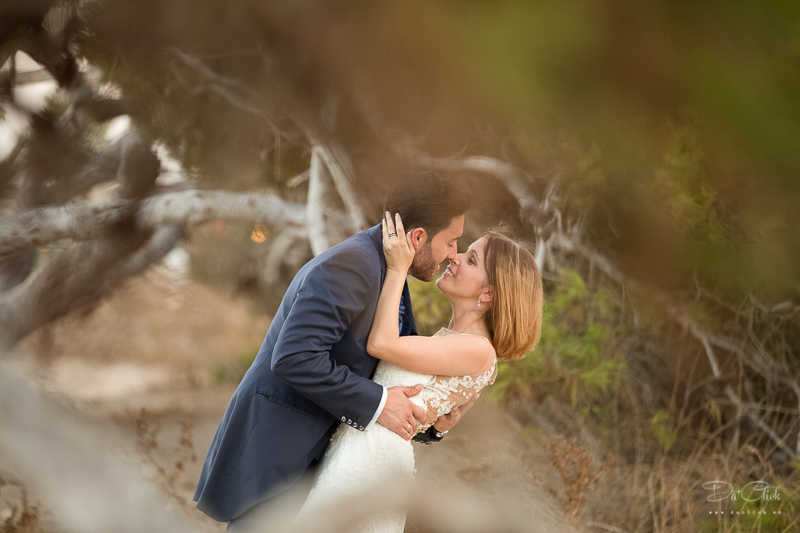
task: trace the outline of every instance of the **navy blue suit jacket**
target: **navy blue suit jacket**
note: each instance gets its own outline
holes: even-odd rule
[[[378,361],[366,352],[366,344],[386,270],[380,224],[332,247],[303,266],[287,290],[254,362],[233,395],[208,452],[194,498],[199,509],[220,522],[235,519],[251,507],[284,491],[296,483],[312,462],[320,458],[338,424],[343,422],[362,430],[373,418],[382,398],[383,388],[370,380]],[[417,334],[407,284],[404,288],[405,306],[402,335]],[[416,440],[439,440],[429,434]]]

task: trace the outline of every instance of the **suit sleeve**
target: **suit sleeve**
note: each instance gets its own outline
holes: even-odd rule
[[[363,312],[374,290],[371,270],[364,257],[356,252],[335,255],[309,273],[298,292],[273,351],[271,366],[273,373],[335,417],[363,430],[373,418],[382,398],[383,387],[369,379],[356,375],[345,366],[338,364],[329,357],[331,347],[341,339],[354,319]]]
[[[432,426],[425,432],[416,434],[411,440],[428,444],[439,442],[444,438],[442,437],[437,437],[435,428]]]

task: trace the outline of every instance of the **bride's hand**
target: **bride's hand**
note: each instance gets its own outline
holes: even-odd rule
[[[392,220],[391,214],[387,211],[382,222],[383,248],[387,266],[387,269],[399,271],[405,274],[412,263],[416,251],[411,241],[411,235],[405,233],[401,218],[399,214],[395,214],[395,221]]]

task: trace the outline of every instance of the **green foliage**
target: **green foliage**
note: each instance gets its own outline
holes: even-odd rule
[[[800,456],[796,456],[794,460],[792,460],[790,464],[795,471],[795,476],[796,474],[799,478],[800,476]]]
[[[430,336],[449,323],[452,312],[451,305],[445,296],[439,291],[434,282],[423,282],[409,275],[408,281],[410,294],[413,304],[413,311],[419,335]]]
[[[496,396],[532,397],[535,393],[564,395],[585,416],[594,416],[605,423],[610,420],[610,413],[599,405],[604,396],[617,388],[628,374],[621,343],[625,330],[615,325],[613,294],[603,287],[591,292],[578,272],[567,270],[563,274],[554,296],[545,302],[545,311],[541,341],[538,347],[523,359],[502,365],[495,384],[491,389]]]
[[[254,361],[258,351],[257,350],[240,355],[234,362],[217,363],[212,366],[211,371],[211,379],[212,383],[217,384],[233,383],[238,384],[242,379]]]
[[[677,437],[677,433],[670,423],[669,412],[662,410],[658,410],[651,420],[651,427],[653,435],[662,447],[667,451],[672,447]]]

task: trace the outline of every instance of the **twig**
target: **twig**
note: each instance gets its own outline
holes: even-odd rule
[[[318,255],[329,248],[331,243],[328,237],[328,229],[325,223],[325,198],[330,192],[328,175],[320,153],[322,150],[320,146],[313,146],[309,174],[309,182],[307,204],[308,236],[314,255]]]
[[[628,533],[627,531],[621,528],[607,524],[593,521],[590,521],[586,524],[591,527],[595,527],[603,529],[607,531],[610,531],[614,533]]]

